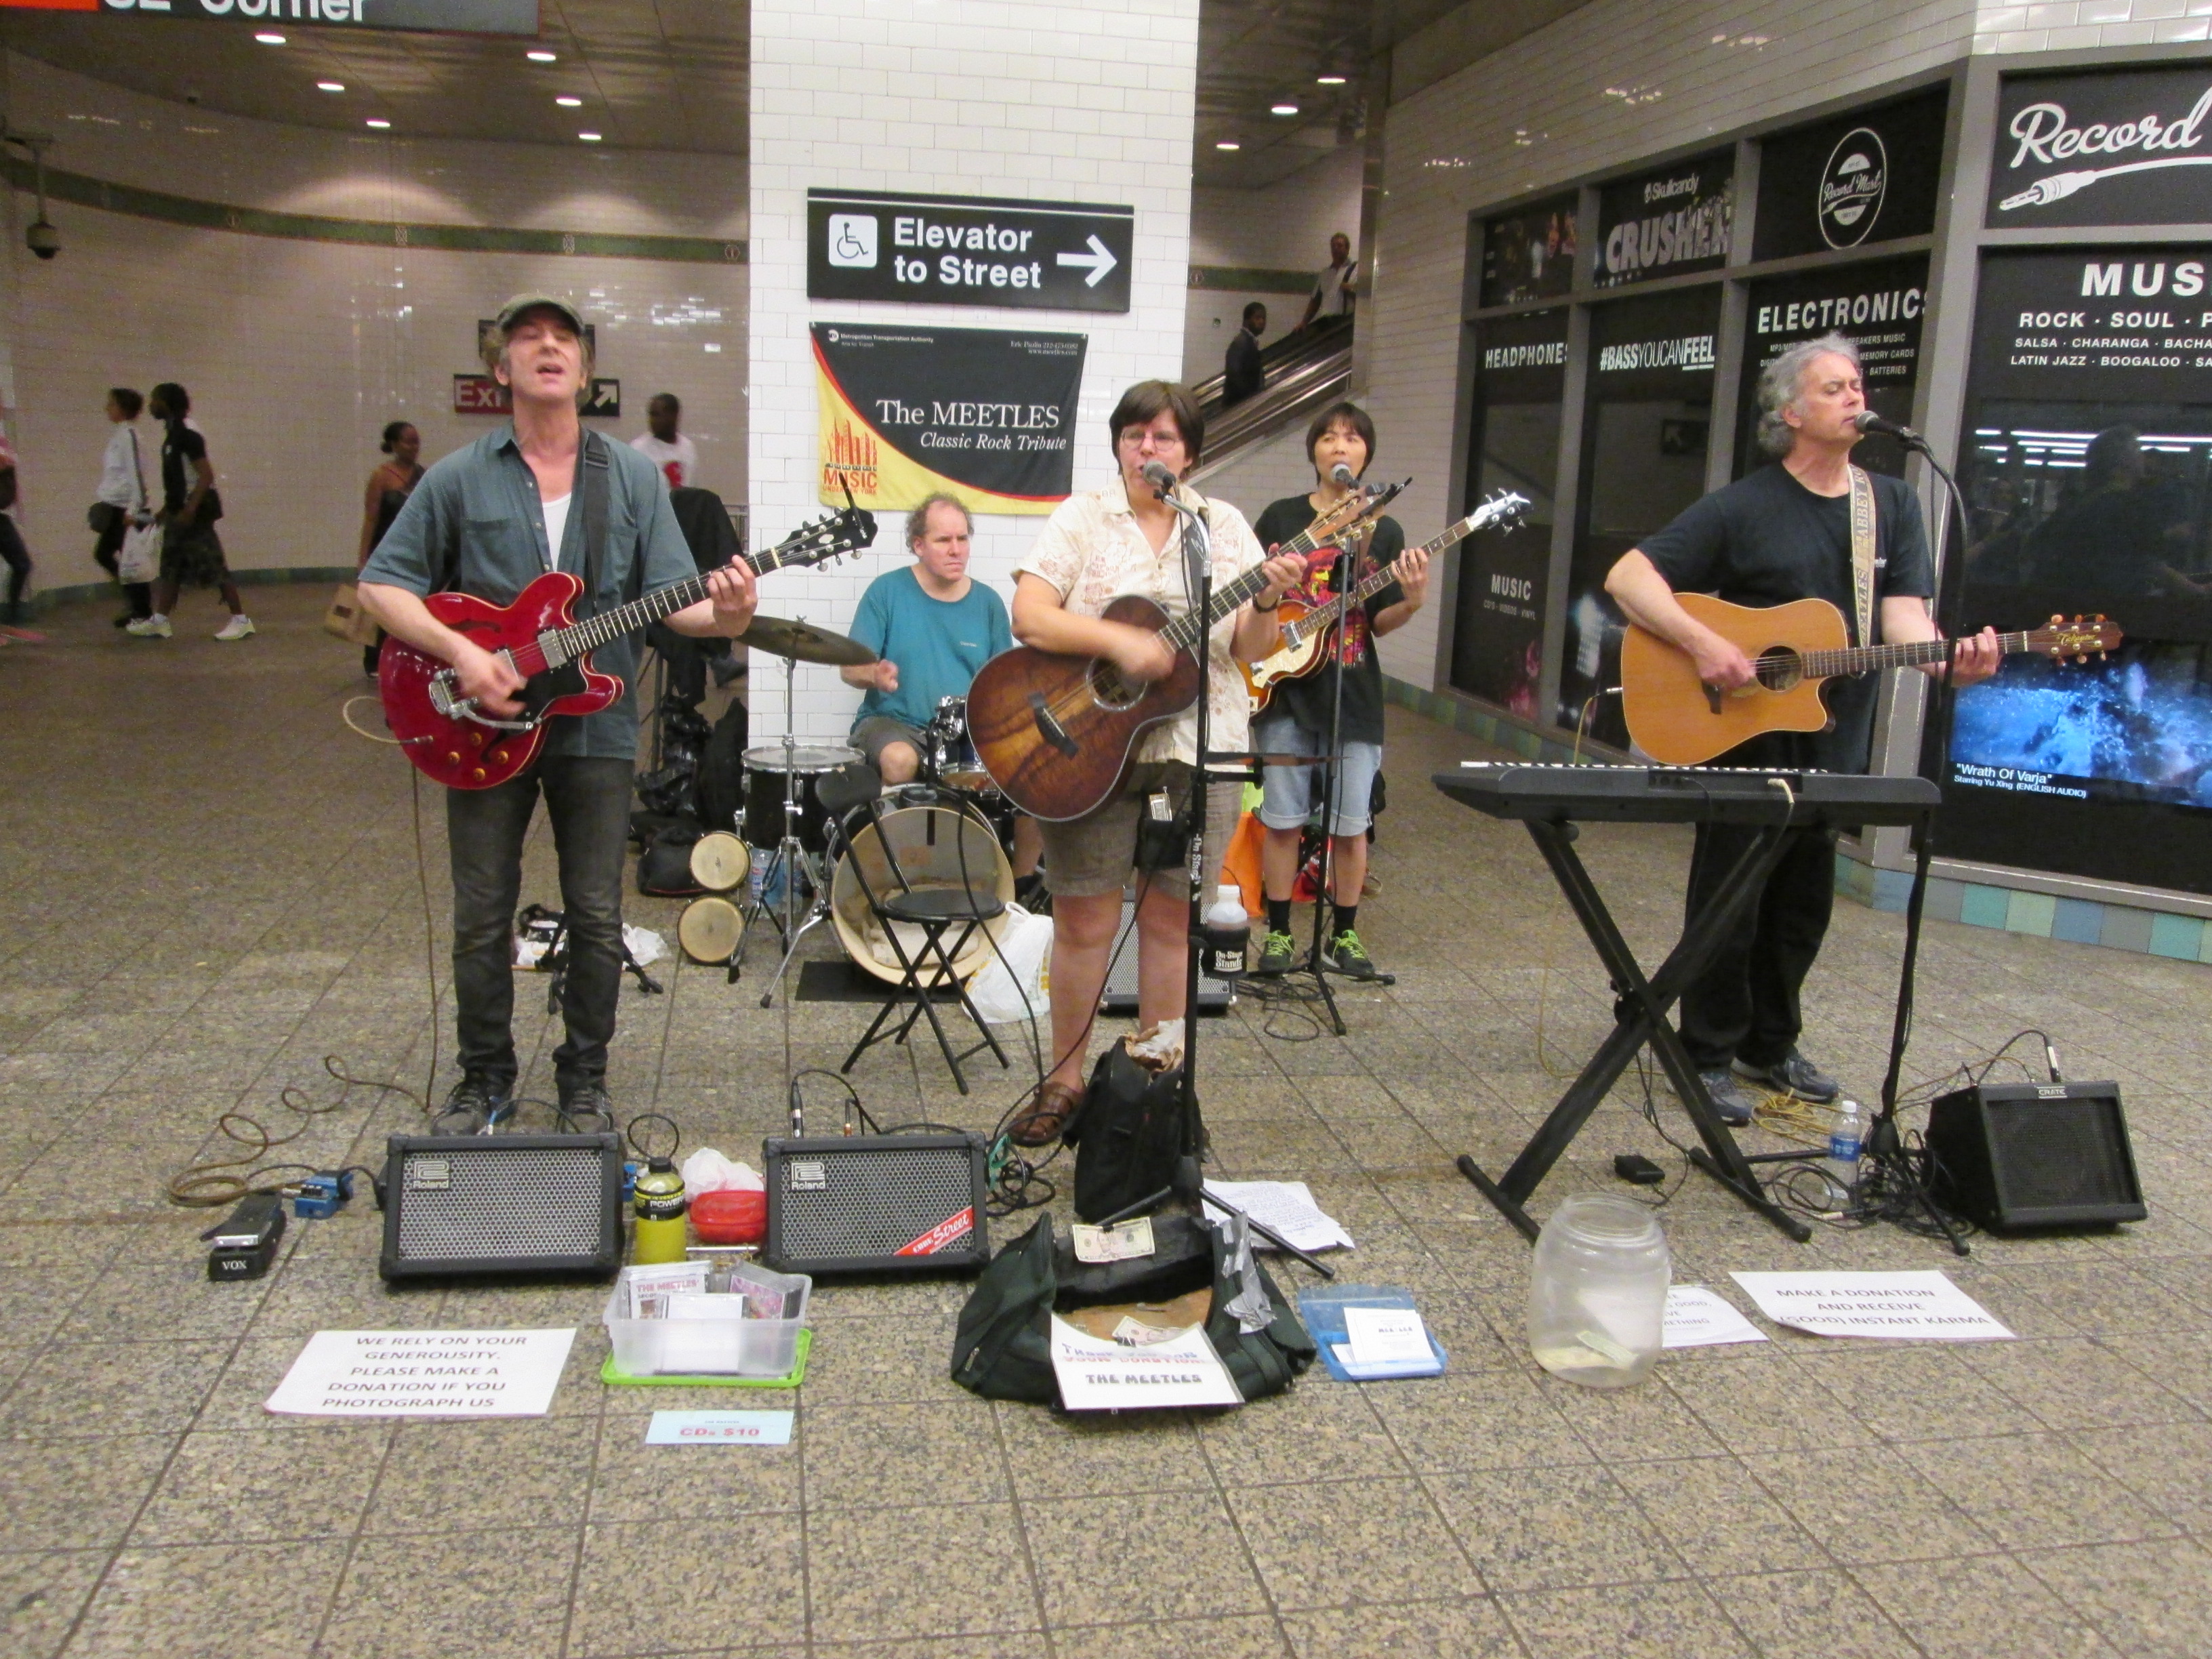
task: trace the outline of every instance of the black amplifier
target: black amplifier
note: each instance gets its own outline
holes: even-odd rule
[[[762,1260],[778,1271],[820,1276],[842,1273],[938,1273],[976,1271],[988,1262],[988,1145],[981,1136],[963,1133],[767,1139],[763,1145],[769,1226]]]

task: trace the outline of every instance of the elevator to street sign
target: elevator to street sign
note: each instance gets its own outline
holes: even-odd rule
[[[808,296],[822,299],[1127,313],[1134,217],[1132,206],[812,189],[808,191]]]

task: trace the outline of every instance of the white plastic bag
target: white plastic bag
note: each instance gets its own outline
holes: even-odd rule
[[[713,1147],[701,1147],[690,1155],[680,1168],[687,1194],[696,1196],[705,1192],[722,1190],[764,1190],[765,1183],[761,1175],[743,1162],[733,1161]]]
[[[1006,910],[1006,926],[999,938],[999,948],[969,982],[968,994],[983,1019],[992,1024],[1047,1018],[1049,990],[1048,968],[1054,931],[1051,917],[1033,914],[1022,906],[1010,902]]]
[[[143,525],[134,524],[127,530],[118,550],[118,580],[127,583],[150,583],[158,580],[165,534],[163,526],[149,520]]]

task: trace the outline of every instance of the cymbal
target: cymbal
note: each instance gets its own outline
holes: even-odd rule
[[[756,650],[797,660],[835,666],[856,666],[872,664],[878,659],[872,650],[845,636],[799,621],[757,614],[738,642]]]

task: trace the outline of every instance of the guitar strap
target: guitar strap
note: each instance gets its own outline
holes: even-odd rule
[[[586,431],[580,446],[579,469],[586,561],[581,616],[587,617],[597,612],[608,520],[609,460],[603,435],[595,431]]]
[[[1856,643],[1863,647],[1874,643],[1874,606],[1877,540],[1875,491],[1868,472],[1853,465],[1850,468],[1850,513],[1853,587],[1857,631]]]

